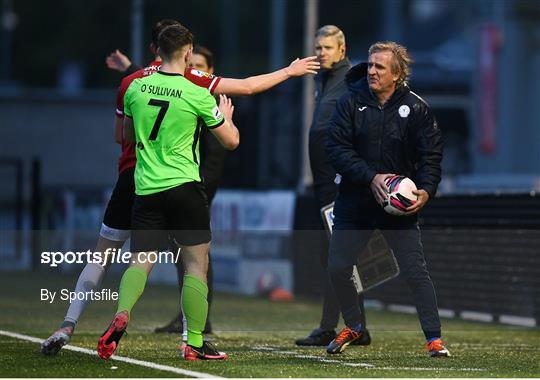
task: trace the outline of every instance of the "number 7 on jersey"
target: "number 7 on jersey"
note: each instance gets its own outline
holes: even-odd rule
[[[149,100],[148,105],[160,107],[160,109],[150,134],[149,139],[151,141],[156,140],[161,124],[167,111],[169,107],[169,101],[154,99],[153,98]]]

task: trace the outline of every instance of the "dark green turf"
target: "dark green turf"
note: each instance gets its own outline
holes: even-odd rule
[[[273,303],[265,300],[221,294],[216,294],[212,312],[212,322],[217,333],[211,337],[231,356],[227,362],[186,362],[179,359],[176,347],[180,341],[176,335],[151,333],[154,327],[169,320],[178,310],[178,291],[172,287],[158,286],[150,284],[133,312],[128,335],[123,338],[117,354],[146,361],[228,377],[540,377],[540,331],[492,324],[482,324],[443,319],[444,334],[453,357],[448,359],[430,359],[423,348],[423,339],[416,316],[368,310],[368,319],[374,343],[368,347],[351,347],[339,356],[328,356],[322,348],[296,348],[293,341],[309,332],[320,318],[320,305],[312,301],[299,301],[287,304]],[[37,344],[0,336],[0,377],[178,377],[177,374],[114,361],[102,361],[98,357],[63,350],[57,357],[42,357]],[[71,288],[77,275],[68,276],[21,273],[0,273],[0,329],[43,338],[56,329],[65,313],[67,302],[60,301],[50,304],[39,301],[39,288],[58,290],[64,287]],[[115,313],[115,301],[92,303],[78,326],[72,345],[95,349],[97,339]],[[104,286],[116,289],[118,278],[110,278]],[[275,351],[257,351],[252,348],[261,347]],[[370,368],[357,367],[363,363],[375,366]],[[299,355],[310,355],[300,359]],[[339,361],[329,363],[323,360]]]

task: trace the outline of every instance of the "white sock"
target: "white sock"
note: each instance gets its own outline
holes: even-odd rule
[[[100,287],[106,272],[104,267],[102,265],[93,263],[88,263],[80,274],[75,288],[75,292],[87,292],[92,290],[97,291]],[[75,326],[90,300],[83,296],[81,300],[77,298],[71,302],[64,320],[66,322],[71,322]]]

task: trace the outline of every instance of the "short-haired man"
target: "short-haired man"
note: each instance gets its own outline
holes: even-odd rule
[[[118,178],[105,212],[95,251],[100,252],[113,251],[121,248],[130,235],[131,225],[131,213],[135,191],[135,187],[133,175],[136,161],[134,144],[128,142],[123,138],[124,102],[124,96],[125,92],[133,80],[154,74],[161,67],[161,58],[157,52],[158,36],[165,27],[179,23],[175,20],[165,19],[156,23],[152,30],[152,41],[149,47],[155,57],[153,61],[145,67],[137,70],[121,52],[117,51],[107,58],[107,65],[111,68],[124,72],[129,66],[136,71],[123,78],[117,93],[114,136],[116,141],[122,148],[120,157],[118,161]],[[301,76],[309,73],[315,74],[320,64],[314,61],[315,57],[294,60],[288,67],[270,73],[242,79],[224,78],[189,68],[183,73],[186,78],[197,85],[206,88],[214,94],[218,86],[221,92],[230,95],[239,95],[254,94],[268,89],[291,77]],[[56,355],[64,345],[70,341],[79,320],[89,302],[89,298],[77,298],[70,305],[60,328],[41,344],[41,352],[46,355]],[[75,288],[75,292],[86,292],[99,289],[104,278],[110,261],[106,258],[102,263],[88,263],[79,276]]]
[[[327,142],[327,132],[328,124],[337,100],[348,91],[345,81],[345,76],[351,65],[346,55],[346,43],[344,34],[336,25],[325,25],[316,32],[316,37],[315,51],[322,70],[315,76],[316,90],[315,109],[309,135],[309,153],[311,170],[313,175],[315,195],[319,210],[335,201],[337,190],[335,182],[336,172],[332,166],[325,151]],[[319,327],[313,330],[307,337],[296,340],[296,344],[302,346],[327,346],[336,336],[336,330],[339,319],[339,305],[329,279],[326,275],[324,280],[325,286],[322,315]],[[353,344],[364,345],[369,345],[371,340],[367,329],[360,339],[355,340]],[[323,247],[320,258],[322,266],[326,269],[328,258],[328,247]],[[363,297],[361,293],[358,297],[359,304],[362,309],[362,324],[366,326]],[[320,228],[324,230],[322,223]]]
[[[421,325],[427,341],[426,345],[432,357],[450,356],[441,339],[441,329],[434,287],[426,266],[420,235],[417,214],[430,198],[434,197],[441,178],[442,145],[440,129],[428,105],[408,87],[407,82],[411,60],[405,47],[393,42],[377,42],[369,48],[367,73],[359,66],[352,68],[347,77],[349,92],[340,99],[333,114],[328,131],[327,153],[334,167],[342,177],[334,207],[335,223],[330,245],[328,268],[346,326],[327,347],[327,352],[331,354],[339,353],[365,333],[362,319],[351,274],[358,255],[364,248],[373,230],[377,227],[383,233],[397,260],[401,273],[412,292]],[[406,216],[393,216],[385,212],[380,205],[388,192],[385,179],[394,174],[405,175],[416,183],[418,190],[414,192],[418,199],[412,206],[408,207]]]
[[[204,182],[204,190],[208,201],[209,209],[211,210],[213,200],[222,177],[227,152],[207,127],[201,130],[199,149],[200,151],[200,169],[201,177]],[[213,75],[214,71],[214,63],[213,54],[208,48],[198,45],[194,45],[190,61],[189,66],[197,70]],[[210,311],[213,298],[213,268],[211,255],[209,251],[208,274],[207,273],[208,296],[208,315],[205,327],[203,331],[204,334],[212,333],[212,326],[210,320]],[[167,325],[155,329],[155,332],[179,333],[184,331],[183,320],[183,314],[181,310]],[[178,278],[178,282],[181,292],[185,267],[180,259],[176,264]]]
[[[106,360],[114,353],[129,321],[131,311],[144,289],[147,278],[154,265],[145,259],[148,253],[157,252],[168,236],[182,247],[181,254],[186,270],[182,292],[182,308],[188,323],[188,341],[182,352],[186,360],[226,360],[227,355],[218,351],[210,344],[202,339],[208,309],[206,277],[208,262],[208,251],[211,238],[207,198],[202,189],[199,167],[198,139],[201,125],[197,122],[200,118],[226,149],[235,149],[239,143],[239,133],[232,121],[234,108],[228,98],[221,96],[219,108],[210,92],[188,81],[183,75],[191,55],[193,37],[187,28],[180,25],[172,25],[163,29],[158,38],[159,54],[164,60],[157,74],[134,80],[126,92],[124,100],[124,138],[136,143],[137,161],[135,172],[136,191],[132,217],[133,228],[131,250],[135,255],[135,260],[125,272],[120,283],[118,307],[115,317],[98,342],[98,355]]]

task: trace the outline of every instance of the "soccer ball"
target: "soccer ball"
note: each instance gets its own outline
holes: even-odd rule
[[[383,203],[383,207],[386,212],[392,215],[401,216],[406,212],[406,208],[417,202],[417,196],[412,193],[413,190],[417,190],[417,188],[413,181],[407,177],[397,175],[388,177],[385,181],[389,191],[386,199]]]

